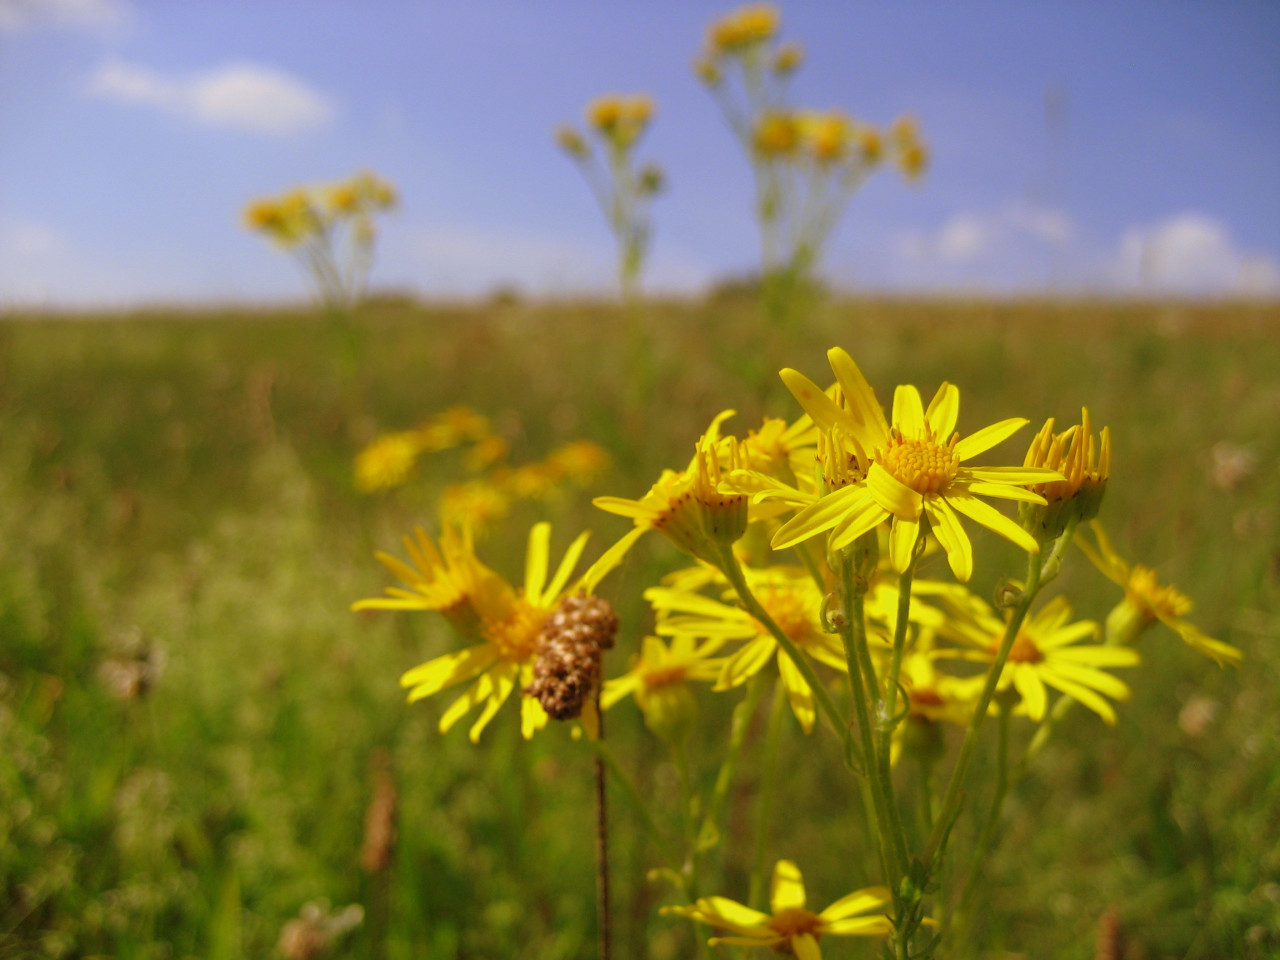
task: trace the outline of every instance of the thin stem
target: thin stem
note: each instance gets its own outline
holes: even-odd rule
[[[944,852],[949,830],[958,809],[963,782],[975,750],[979,732],[1012,647],[1031,604],[1039,589],[1042,568],[1039,555],[1031,554],[1028,561],[1028,574],[1022,597],[1011,613],[997,656],[989,671],[945,793],[939,818],[935,824],[924,853],[924,863],[930,870]]]
[[[769,718],[765,749],[764,767],[761,774],[762,780],[754,839],[754,855],[749,888],[749,905],[758,909],[762,907],[764,895],[765,874],[767,862],[769,829],[772,818],[776,779],[775,775],[784,716],[787,702],[785,685],[779,680],[776,685]]]
[[[968,919],[970,905],[974,891],[978,885],[991,850],[1007,794],[1009,783],[1009,766],[1008,762],[1010,721],[1011,711],[1009,705],[1002,699],[999,703],[999,715],[997,761],[997,778],[991,805],[972,858],[968,877],[961,901],[960,914]]]
[[[602,741],[584,737],[585,742],[605,764],[615,783],[622,788],[623,795],[640,816],[642,825],[650,837],[667,867],[674,872],[678,872],[679,859],[674,853],[669,840],[654,819],[652,813],[633,782],[621,767],[616,758]]]
[[[755,713],[763,690],[764,673],[757,673],[748,681],[746,695],[733,712],[729,743],[718,773],[711,797],[706,810],[699,836],[700,843],[703,836],[710,836],[713,830],[719,832],[718,820],[731,783],[750,722]]]
[[[608,854],[607,789],[605,763],[602,755],[598,753],[594,760],[595,776],[597,890],[598,934],[600,960],[612,960],[611,943],[610,884]],[[599,707],[599,689],[596,693],[596,709],[598,717],[598,740],[603,741],[605,730],[603,713]]]
[[[887,790],[876,755],[868,690],[875,688],[874,673],[864,678],[864,665],[859,663],[860,646],[865,646],[865,614],[863,594],[855,589],[852,557],[845,557],[841,565],[842,588],[851,614],[842,628],[842,634],[857,717],[865,775],[869,783],[876,830],[887,870],[886,880],[895,885],[904,872],[908,861],[906,846],[900,834],[894,832],[889,807],[892,802],[891,790]]]

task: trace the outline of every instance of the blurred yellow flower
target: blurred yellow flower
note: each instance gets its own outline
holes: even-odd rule
[[[1102,429],[1096,445],[1087,408],[1083,408],[1081,423],[1059,434],[1053,433],[1054,419],[1049,418],[1032,442],[1024,461],[1024,466],[1053,468],[1063,474],[1064,480],[1033,484],[1030,489],[1046,498],[1046,505],[1024,504],[1020,506],[1020,515],[1024,525],[1043,542],[1060,536],[1070,520],[1091,520],[1097,515],[1109,476],[1111,455],[1110,432],[1106,426]]]
[[[355,461],[355,483],[358,490],[367,493],[393,488],[404,484],[408,479],[419,455],[422,451],[420,434],[416,431],[405,431],[378,437],[358,454]]]
[[[480,637],[481,643],[434,659],[406,672],[400,680],[413,702],[460,683],[473,681],[467,691],[446,710],[438,725],[443,734],[474,708],[484,705],[469,734],[473,743],[519,683],[522,689],[533,680],[533,664],[544,620],[567,593],[591,589],[596,581],[568,583],[590,534],[584,532],[571,544],[549,582],[548,578],[551,525],[539,522],[529,533],[523,589],[517,591],[475,557],[472,539],[447,527],[439,551],[420,527],[415,541],[404,539],[413,567],[383,553],[378,558],[411,589],[387,588],[388,597],[358,601],[351,609],[437,610],[447,615],[465,634]],[[537,698],[521,694],[522,731],[526,739],[547,723],[547,716]]]
[[[601,698],[601,708],[608,709],[628,695],[633,695],[647,723],[656,734],[669,742],[677,741],[690,731],[696,711],[696,703],[689,688],[689,682],[713,682],[720,673],[723,661],[711,657],[724,642],[719,638],[700,643],[686,634],[673,638],[669,647],[658,637],[648,636],[643,639],[640,654],[633,658],[629,672],[605,683]]]
[[[775,36],[780,26],[780,14],[775,6],[765,3],[756,3],[743,6],[713,21],[708,30],[708,43],[714,55],[739,54]]]
[[[1021,699],[1021,706],[1032,720],[1038,722],[1045,716],[1049,686],[1096,712],[1108,725],[1116,724],[1116,715],[1106,696],[1121,701],[1129,699],[1128,685],[1100,669],[1138,665],[1139,654],[1130,648],[1096,644],[1080,644],[1081,640],[1096,639],[1099,627],[1093,621],[1070,622],[1071,608],[1065,597],[1059,596],[1045,604],[1037,613],[1026,619],[1014,641],[997,685],[1000,690],[1015,688]],[[1005,622],[980,599],[970,596],[964,605],[952,605],[951,616],[939,631],[940,636],[973,649],[962,651],[938,650],[938,656],[993,663],[1005,632]]]
[[[491,523],[506,516],[511,507],[511,497],[500,487],[485,478],[446,486],[440,495],[438,503],[440,515],[448,521],[465,524],[479,532],[483,533]]]
[[[1208,636],[1183,617],[1193,609],[1193,600],[1170,585],[1161,586],[1154,570],[1138,564],[1131,566],[1115,551],[1102,525],[1096,520],[1091,523],[1097,546],[1090,545],[1081,537],[1075,541],[1102,573],[1125,590],[1125,599],[1109,613],[1106,623],[1108,643],[1131,644],[1144,629],[1160,621],[1180,635],[1184,641],[1201,653],[1212,658],[1221,666],[1227,664],[1238,665],[1244,656],[1236,647]]]
[[[815,719],[814,693],[796,665],[765,626],[746,611],[695,592],[668,587],[654,587],[643,593],[657,614],[656,632],[692,643],[701,638],[717,642],[742,641],[743,645],[725,660],[715,687],[717,691],[729,690],[746,682],[775,658],[781,681],[785,686],[792,711],[806,733],[812,732]],[[765,570],[743,569],[752,592],[773,621],[803,653],[842,673],[848,670],[842,645],[835,636],[824,631],[820,620],[823,596],[806,572],[774,566]]]
[[[806,893],[799,869],[793,861],[781,860],[776,864],[772,879],[769,915],[729,899],[717,896],[700,898],[692,905],[663,907],[662,913],[676,914],[731,932],[730,936],[712,938],[708,944],[765,948],[803,960],[821,960],[820,939],[824,936],[887,936],[894,928],[886,913],[892,902],[891,891],[882,887],[865,888],[846,895],[817,914],[806,909]]]

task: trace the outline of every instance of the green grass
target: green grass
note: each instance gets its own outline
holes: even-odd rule
[[[1168,633],[1150,637],[1116,731],[1079,712],[1013,794],[981,902],[981,956],[1091,958],[1098,918],[1115,910],[1135,957],[1264,958],[1280,953],[1280,415],[1280,308],[1236,305],[826,302],[803,334],[785,340],[763,329],[751,301],[650,305],[650,400],[640,408],[626,387],[630,348],[618,308],[588,304],[438,308],[375,303],[343,340],[306,312],[153,314],[104,318],[7,318],[0,335],[0,957],[228,958],[269,956],[285,923],[309,900],[364,904],[368,918],[336,955],[355,957],[592,957],[595,945],[589,756],[560,729],[521,743],[512,710],[499,714],[479,747],[435,731],[440,703],[404,704],[398,674],[453,642],[430,616],[353,616],[347,607],[387,583],[371,554],[423,519],[448,469],[385,497],[361,497],[351,488],[351,457],[368,439],[460,402],[492,416],[519,461],[541,457],[562,440],[590,438],[614,451],[615,469],[586,495],[519,510],[481,546],[482,556],[515,578],[530,521],[553,519],[556,551],[587,526],[599,551],[626,525],[589,507],[589,494],[640,495],[663,466],[682,466],[699,431],[721,408],[737,408],[739,429],[796,410],[775,376],[783,364],[824,380],[826,347],[845,345],[884,395],[893,382],[960,385],[962,431],[1011,415],[1072,421],[1082,404],[1114,431],[1115,463],[1103,515],[1123,551],[1196,597],[1196,623],[1246,651],[1244,668],[1221,671]],[[872,864],[849,860],[858,838],[836,749],[791,727],[784,742],[785,816],[772,829],[774,854],[799,860],[818,904],[872,878]],[[656,861],[629,812],[614,799],[619,957],[692,956],[689,924],[655,915],[668,891],[643,880]],[[395,857],[387,875],[368,876],[358,864],[375,754],[387,749],[399,795]],[[627,704],[610,723],[619,750],[666,817],[675,818],[673,774]],[[646,629],[638,592],[680,561],[663,543],[645,546],[604,587],[624,615],[623,649]],[[1077,555],[1062,580],[1082,616],[1104,617],[1116,591]],[[146,695],[122,701],[103,682],[104,661],[146,654],[157,671]],[[1250,448],[1258,466],[1232,490],[1214,485],[1214,447],[1221,441]],[[758,737],[730,803],[730,822],[749,823]],[[750,849],[729,849],[722,892],[737,896]],[[1212,703],[1203,731],[1178,717],[1198,697]],[[978,538],[980,558],[1016,559],[993,537]],[[727,722],[724,697],[703,711],[709,727]],[[853,955],[854,946],[833,942],[828,956]],[[711,777],[715,734],[701,756]],[[970,789],[984,798],[984,767]]]

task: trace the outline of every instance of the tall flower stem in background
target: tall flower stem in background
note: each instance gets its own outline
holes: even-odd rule
[[[646,163],[637,167],[634,150],[653,118],[654,102],[646,95],[625,96],[607,95],[594,100],[586,110],[587,127],[603,155],[603,165],[598,159],[590,141],[571,125],[561,126],[556,133],[557,143],[581,170],[616,240],[618,281],[628,325],[629,391],[632,406],[638,409],[645,405],[652,388],[652,351],[641,308],[641,276],[650,245],[649,204],[663,187],[664,174],[658,164]]]
[[[606,769],[603,757],[598,752],[594,759],[594,788],[596,808],[597,915],[599,955],[600,960],[612,960],[612,939],[608,842],[608,821]],[[603,742],[605,734],[604,716],[599,707],[599,687],[595,694],[596,712],[598,716],[597,727],[597,741]]]
[[[886,136],[873,126],[854,120],[839,110],[819,111],[793,108],[788,99],[789,81],[804,59],[798,44],[777,42],[781,16],[772,5],[752,3],[711,23],[704,52],[696,62],[696,73],[712,93],[751,164],[755,186],[755,214],[761,233],[761,298],[771,329],[789,331],[803,319],[815,290],[814,274],[824,247],[855,192],[871,172],[891,158],[912,181],[923,172],[927,155],[912,121],[901,117]]]

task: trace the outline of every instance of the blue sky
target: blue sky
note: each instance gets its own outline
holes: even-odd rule
[[[702,2],[285,2],[281,0],[0,0],[0,304],[77,305],[298,298],[307,290],[294,264],[239,228],[239,210],[250,197],[371,168],[399,184],[404,202],[382,233],[373,284],[435,296],[475,296],[506,284],[551,294],[611,289],[611,238],[578,173],[553,144],[550,132],[602,92],[648,91],[659,109],[640,154],[664,165],[670,186],[656,202],[649,289],[693,292],[722,276],[749,273],[759,259],[748,167],[712,101],[689,70],[709,21],[734,5]],[[783,36],[803,43],[807,59],[793,85],[794,101],[885,124],[904,111],[917,116],[935,159],[924,182],[910,188],[888,172],[875,176],[856,197],[822,260],[823,274],[839,288],[900,292],[1276,294],[1280,289],[1280,5],[1272,3],[1076,3],[782,3]]]

